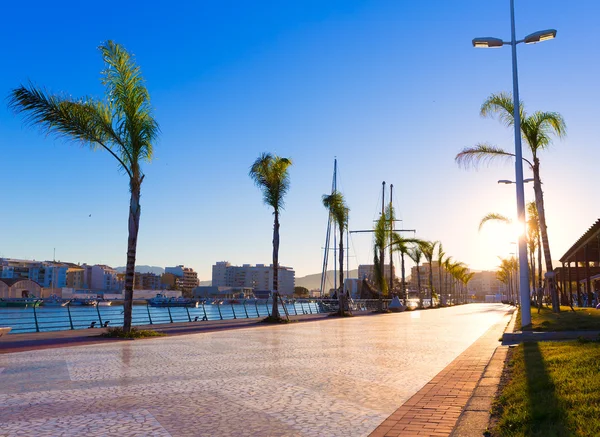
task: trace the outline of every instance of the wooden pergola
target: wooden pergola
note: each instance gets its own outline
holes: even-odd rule
[[[580,284],[584,285],[588,305],[591,305],[593,298],[593,283],[596,279],[600,279],[600,219],[598,219],[565,253],[560,259],[562,266],[554,270],[557,282],[562,285],[563,297],[568,286],[569,296],[573,296],[573,284],[575,281],[578,306],[583,306],[583,302]]]

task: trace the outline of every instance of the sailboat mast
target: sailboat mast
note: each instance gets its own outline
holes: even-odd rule
[[[381,281],[381,291],[383,295],[383,293],[385,278],[384,270],[385,262],[384,258],[385,254],[384,245],[385,247],[385,238],[380,248],[380,259]],[[385,219],[385,180],[382,183],[382,201],[381,214],[384,221]]]
[[[335,230],[336,226],[335,220],[333,223],[334,230],[333,234],[333,238],[334,268],[334,289],[337,293],[337,239]],[[334,161],[334,167],[333,188],[332,193],[337,191],[337,158]]]
[[[327,282],[327,270],[328,264],[329,246],[331,231],[332,218],[331,214],[329,214],[326,234],[326,238],[324,250],[324,255],[322,271],[320,292],[320,296],[323,297],[324,292]],[[337,159],[334,159],[334,168],[332,186],[332,194],[336,188],[336,179],[337,163]]]
[[[390,239],[389,243],[390,243],[389,249],[390,263],[390,275],[389,288],[391,294],[393,287],[393,252],[392,241],[393,234],[394,218],[392,213],[393,209],[393,184],[390,184],[390,201],[389,205],[390,209]]]

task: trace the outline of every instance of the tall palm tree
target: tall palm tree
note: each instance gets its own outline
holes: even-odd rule
[[[387,238],[388,232],[387,220],[385,214],[380,216],[375,225],[373,236],[374,236],[373,254],[374,264],[374,277],[375,285],[379,290],[379,311],[383,311],[383,295],[387,296],[388,292],[387,283],[384,276],[384,268],[382,256],[388,240]]]
[[[539,152],[548,148],[552,142],[551,134],[561,138],[566,135],[566,125],[560,113],[537,111],[530,115],[526,113],[523,105],[520,101],[521,134],[529,147],[533,160],[523,159],[533,171],[534,183],[535,201],[538,213],[540,230],[547,272],[553,271],[552,262],[545,215],[543,193],[541,185]],[[498,159],[515,157],[514,154],[497,147],[486,144],[480,144],[470,148],[466,148],[455,157],[456,162],[467,167],[471,165],[476,166],[480,163]],[[491,95],[483,104],[480,112],[482,116],[498,116],[499,120],[508,127],[514,125],[513,111],[514,107],[511,93],[500,93]],[[553,311],[559,312],[560,308],[557,297],[556,288],[550,277],[549,282],[552,297]]]
[[[424,241],[419,239],[413,238],[405,238],[401,236],[399,232],[393,232],[392,237],[392,241],[391,246],[394,251],[400,252],[401,256],[401,268],[402,290],[402,298],[406,300],[407,298],[406,288],[405,269],[405,255],[410,255],[409,253],[410,249],[409,244],[420,244]]]
[[[421,244],[418,244],[413,247],[408,252],[409,257],[414,261],[416,265],[417,279],[417,290],[419,298],[419,307],[423,309],[423,297],[421,291],[421,286],[419,266],[423,256],[423,253],[421,248]]]
[[[279,319],[278,296],[279,298],[278,285],[278,269],[279,265],[278,261],[280,240],[279,235],[280,224],[279,219],[280,211],[284,206],[284,198],[288,191],[290,186],[290,180],[288,169],[292,164],[291,159],[281,157],[268,153],[262,153],[255,161],[250,168],[249,175],[259,189],[262,191],[264,203],[273,208],[274,221],[272,242],[273,246],[272,260],[273,276],[273,297],[272,316],[275,320]]]
[[[344,299],[343,295],[344,283],[344,257],[343,238],[344,230],[347,226],[348,220],[349,209],[346,204],[342,194],[335,190],[332,194],[322,196],[323,205],[327,208],[338,228],[340,233],[339,246],[339,268],[340,288],[337,292],[339,303],[340,301],[339,310],[341,316],[344,312]]]
[[[39,125],[47,133],[87,145],[92,149],[100,148],[105,150],[117,160],[119,169],[129,176],[130,201],[128,223],[128,240],[125,284],[124,329],[128,333],[131,328],[132,302],[137,242],[141,209],[140,204],[141,186],[145,176],[141,169],[141,163],[151,161],[153,154],[153,145],[159,133],[159,127],[152,114],[149,94],[140,70],[133,58],[121,45],[109,40],[99,46],[106,68],[102,72],[102,82],[105,87],[105,100],[98,100],[87,97],[76,99],[67,96],[51,94],[31,84],[27,86],[22,85],[11,91],[9,105],[14,111],[26,113],[26,122],[32,125]]]
[[[420,246],[423,255],[429,264],[429,283],[431,302],[431,306],[433,309],[434,298],[436,295],[433,284],[433,268],[432,263],[434,255],[436,245],[438,244],[438,241],[424,241]]]

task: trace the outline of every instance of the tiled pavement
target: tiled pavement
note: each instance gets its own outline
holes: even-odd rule
[[[494,325],[464,352],[438,374],[420,390],[399,408],[372,433],[370,437],[451,436],[456,437],[481,436],[488,423],[490,409],[502,371],[507,349],[499,346],[499,340],[510,319],[508,313],[504,318]],[[462,412],[461,423],[457,425]]]
[[[468,385],[438,387],[428,382],[466,349],[493,325],[504,321],[508,310],[506,306],[481,304],[417,312],[345,319],[334,319],[280,326],[259,327],[145,340],[49,349],[0,355],[0,436],[146,436],[366,436],[408,399],[408,406],[419,406],[423,396],[412,397],[421,387],[445,397],[429,404],[453,418],[462,398],[457,393]],[[476,371],[459,367],[454,371],[466,375]],[[438,426],[447,426],[451,422],[441,416]]]

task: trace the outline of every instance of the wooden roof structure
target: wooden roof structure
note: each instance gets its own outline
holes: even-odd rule
[[[598,219],[565,253],[560,259],[561,263],[582,262],[587,261],[600,262],[600,219]]]

